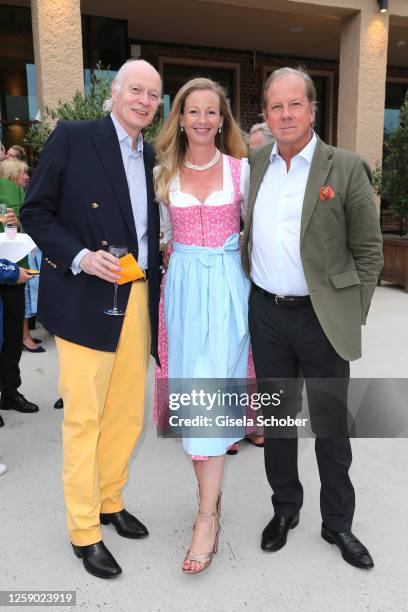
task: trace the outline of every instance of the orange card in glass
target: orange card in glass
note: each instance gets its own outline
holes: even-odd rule
[[[121,267],[121,278],[117,282],[118,285],[126,284],[126,283],[143,278],[144,278],[144,272],[143,272],[135,258],[131,253],[119,259],[119,263]]]

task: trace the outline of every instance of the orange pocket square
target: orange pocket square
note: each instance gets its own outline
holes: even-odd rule
[[[144,273],[140,267],[138,263],[132,254],[127,255],[119,259],[119,263],[121,268],[121,278],[117,281],[118,285],[126,284],[126,283],[143,278],[144,278]]]
[[[330,199],[334,199],[336,196],[334,189],[330,186],[322,186],[320,189],[320,196],[319,200],[322,201]]]

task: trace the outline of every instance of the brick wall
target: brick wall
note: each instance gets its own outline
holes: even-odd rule
[[[262,121],[260,116],[261,110],[260,102],[263,82],[263,66],[270,66],[280,67],[289,65],[296,66],[302,63],[307,69],[324,70],[330,70],[334,73],[333,112],[335,126],[337,119],[338,78],[338,63],[313,60],[301,60],[289,57],[279,57],[256,52],[255,59],[252,51],[230,50],[157,43],[136,40],[132,40],[128,43],[141,45],[141,57],[159,68],[159,57],[165,57],[208,61],[237,63],[240,67],[240,126],[247,132],[254,123]]]

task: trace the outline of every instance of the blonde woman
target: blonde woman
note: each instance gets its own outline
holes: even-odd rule
[[[247,377],[249,340],[247,320],[247,305],[249,286],[241,268],[238,249],[241,206],[243,201],[248,169],[246,160],[242,160],[246,150],[240,130],[231,113],[224,90],[216,83],[206,78],[197,78],[186,83],[175,97],[171,111],[157,139],[156,150],[160,164],[155,175],[156,195],[161,204],[162,229],[170,256],[164,291],[164,320],[159,329],[159,352],[161,367],[157,372],[156,396],[159,413],[155,417],[160,423],[161,390],[160,379],[168,377],[169,382],[175,379],[234,379]],[[219,524],[221,485],[227,448],[243,436],[242,431],[232,432],[224,437],[201,438],[183,429],[183,446],[191,457],[199,488],[199,509],[189,550],[183,564],[183,571],[196,574],[208,567],[217,548]]]
[[[4,202],[13,209],[17,217],[25,197],[25,190],[29,179],[28,168],[26,163],[16,157],[8,156],[0,165],[0,202]],[[30,333],[28,319],[36,314],[37,296],[39,279],[37,278],[25,286],[25,315],[23,327],[23,350],[34,353],[40,353],[45,352],[40,340],[32,337]],[[28,268],[40,266],[41,256],[37,248],[36,255],[36,260],[35,265],[31,263],[31,254],[21,261],[20,266]],[[23,149],[17,145],[9,149],[8,154],[12,148]]]

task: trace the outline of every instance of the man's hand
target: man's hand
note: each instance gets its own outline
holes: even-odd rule
[[[23,268],[20,267],[19,270],[19,277],[17,281],[17,284],[22,284],[32,279],[33,277],[32,275],[28,273],[28,271]]]
[[[121,276],[121,269],[117,258],[112,254],[102,250],[95,252],[90,251],[84,255],[80,262],[80,267],[85,273],[96,276],[104,280],[112,283],[118,280]]]
[[[161,245],[162,247],[162,264],[164,269],[167,270],[169,264],[169,260],[171,255],[173,251],[172,246],[172,240],[169,240],[166,245]]]

